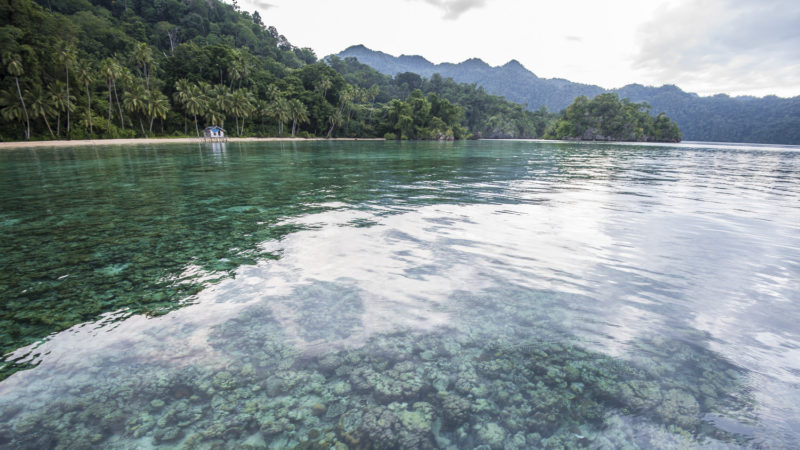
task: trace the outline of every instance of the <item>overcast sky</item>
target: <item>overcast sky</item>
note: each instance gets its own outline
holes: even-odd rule
[[[258,9],[265,24],[274,26],[296,46],[312,48],[320,58],[358,43],[393,55],[418,54],[435,63],[459,62],[475,56],[492,65],[502,65],[513,58],[540,77],[559,78],[611,88],[635,82],[648,85],[676,84],[686,91],[707,95],[719,93],[761,96],[771,94],[787,97],[800,95],[800,0],[562,0],[556,1],[468,0],[238,0],[240,7],[251,12]]]

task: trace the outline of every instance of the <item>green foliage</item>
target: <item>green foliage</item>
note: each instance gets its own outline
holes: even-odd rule
[[[473,59],[457,64],[434,64],[418,56],[395,57],[360,45],[349,48],[338,54],[343,60],[356,59],[383,74],[411,72],[433,79],[438,72],[445,79],[449,77],[458,82],[477,83],[489,92],[534,109],[543,106],[552,111],[559,111],[567,107],[575,98],[583,95],[589,98],[608,92],[615,93],[634,102],[645,102],[652,106],[652,111],[663,111],[678,124],[685,139],[701,141],[756,142],[783,144],[800,144],[800,96],[785,98],[770,96],[759,98],[749,96],[731,97],[724,94],[706,97],[684,91],[673,85],[655,87],[633,84],[609,91],[598,86],[576,83],[561,79],[540,78],[514,60],[500,67],[491,67],[482,61]]]
[[[311,49],[295,47],[273,27],[264,26],[261,16],[251,15],[218,0],[191,1],[173,0],[67,0],[56,2],[45,0],[7,0],[0,2],[0,41],[4,57],[0,75],[0,140],[147,136],[200,135],[200,129],[211,124],[227,127],[235,135],[277,135],[347,137],[380,137],[389,134],[401,139],[461,139],[470,136],[527,138],[540,137],[552,116],[545,110],[533,112],[473,85],[460,84],[436,75],[427,80],[411,72],[388,77],[350,58],[344,60],[334,57],[319,62]]]
[[[546,138],[578,140],[680,142],[681,133],[676,124],[663,113],[654,118],[648,113],[650,106],[645,103],[632,103],[626,99],[620,100],[617,94],[601,94],[591,100],[585,96],[579,96],[561,114],[546,133]]]

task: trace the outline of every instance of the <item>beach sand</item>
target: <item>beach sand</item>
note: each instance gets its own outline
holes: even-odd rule
[[[64,140],[0,142],[0,149],[21,148],[64,147],[105,145],[111,146],[116,145],[145,144],[180,144],[203,143],[202,138],[134,138],[132,139],[108,139],[86,140]],[[353,141],[359,140],[370,141],[382,141],[382,138],[340,138],[332,139],[316,138],[312,139],[300,138],[228,138],[227,143],[246,142],[281,142],[304,141],[320,140]]]

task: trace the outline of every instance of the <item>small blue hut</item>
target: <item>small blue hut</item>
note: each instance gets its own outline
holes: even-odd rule
[[[209,126],[204,129],[203,137],[204,141],[225,141],[226,139],[225,134],[225,130],[218,126]]]

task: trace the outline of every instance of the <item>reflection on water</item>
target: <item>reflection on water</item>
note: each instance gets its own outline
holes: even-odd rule
[[[137,448],[155,445],[184,447],[357,448],[576,448],[790,447],[800,439],[800,337],[797,332],[800,267],[800,151],[783,147],[585,145],[519,142],[470,142],[451,145],[376,143],[228,144],[223,149],[169,147],[25,152],[4,155],[2,215],[4,246],[14,254],[1,256],[5,330],[18,327],[8,359],[37,364],[0,382],[0,446],[31,448],[83,446]],[[98,319],[84,324],[70,316],[48,329],[72,327],[26,348],[22,345],[45,336],[29,322],[46,314],[53,301],[77,306],[109,289],[112,295],[85,312]],[[169,313],[156,317],[141,315],[155,305]]]

